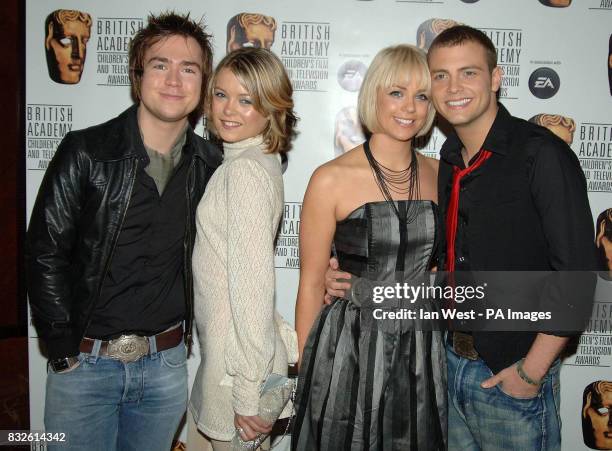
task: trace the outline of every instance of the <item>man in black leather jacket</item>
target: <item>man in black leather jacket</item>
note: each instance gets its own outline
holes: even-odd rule
[[[104,450],[127,449],[168,450],[186,407],[187,393],[186,345],[191,341],[193,302],[191,270],[191,256],[195,233],[195,210],[212,173],[222,160],[218,149],[194,133],[187,119],[198,115],[213,60],[209,37],[200,24],[172,12],[149,18],[149,24],[134,36],[129,55],[131,86],[138,103],[106,123],[68,134],[59,146],[40,187],[27,234],[28,291],[34,324],[50,358],[45,407],[45,429],[66,434],[70,449]]]

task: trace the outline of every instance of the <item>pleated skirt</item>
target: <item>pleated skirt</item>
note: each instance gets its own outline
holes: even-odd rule
[[[364,309],[344,300],[338,300],[324,308],[313,326],[305,347],[299,375],[296,399],[296,415],[292,438],[292,451],[329,451],[352,450],[392,451],[399,450],[446,450],[447,417],[446,359],[442,332],[413,330],[404,320],[395,324],[372,320],[372,311]]]

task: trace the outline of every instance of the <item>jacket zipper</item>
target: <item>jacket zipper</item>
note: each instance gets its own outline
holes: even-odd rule
[[[195,165],[195,155],[191,163],[187,176],[186,190],[187,212],[186,231],[184,243],[184,274],[186,302],[187,311],[185,325],[185,334],[184,338],[186,346],[190,351],[191,347],[193,322],[194,301],[193,297],[193,281],[192,268],[188,261],[191,257],[188,253],[190,247],[192,231],[192,218],[195,214],[192,210],[191,194],[190,187],[193,187],[194,183],[192,183],[193,172]]]
[[[110,268],[110,264],[114,254],[118,240],[119,235],[124,223],[136,178],[135,176],[138,166],[138,159],[134,158],[133,170],[127,193],[125,207],[122,214],[121,220],[115,233],[109,255],[104,266],[104,270],[98,286],[96,297],[89,309],[85,329],[84,327],[81,339],[86,335],[86,331],[90,325],[92,313],[95,306],[99,300],[103,283]]]

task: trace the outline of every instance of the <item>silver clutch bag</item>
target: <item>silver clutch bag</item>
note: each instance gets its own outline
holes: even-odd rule
[[[295,390],[295,380],[274,373],[269,375],[261,391],[258,416],[267,423],[274,423],[278,418],[293,395]],[[253,440],[244,442],[237,431],[232,439],[231,446],[232,451],[253,451],[259,448],[262,442],[267,438],[267,434],[261,434]]]

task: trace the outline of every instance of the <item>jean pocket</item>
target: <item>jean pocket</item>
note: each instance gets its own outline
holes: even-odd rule
[[[502,387],[501,388],[502,383],[498,383],[495,387],[500,395],[515,402],[528,404],[533,402],[539,400],[541,396],[542,389],[541,385],[538,391],[534,396],[528,397],[518,397],[510,394],[504,391]]]
[[[170,368],[180,368],[185,366],[187,362],[187,349],[183,342],[177,346],[173,348],[160,352],[160,358],[164,365]]]

